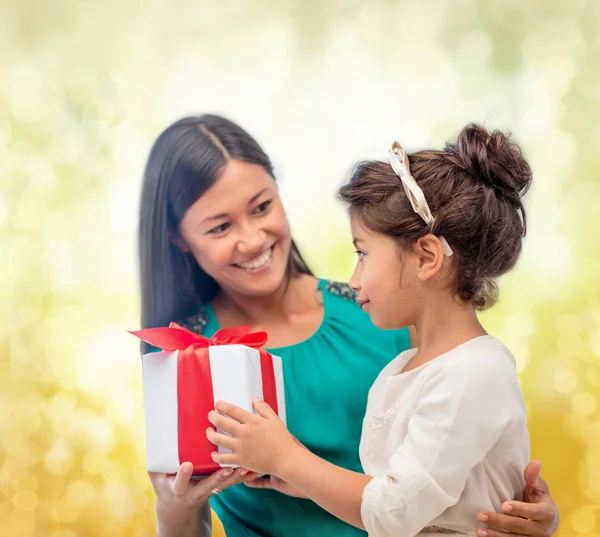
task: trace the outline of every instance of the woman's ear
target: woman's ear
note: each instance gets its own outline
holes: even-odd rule
[[[171,233],[169,233],[169,238],[172,243],[179,249],[183,252],[187,253],[191,251],[189,247],[185,241],[178,235]]]
[[[415,247],[415,252],[418,257],[417,278],[422,281],[425,281],[439,273],[443,265],[444,257],[444,251],[443,246],[438,237],[432,234],[427,234],[417,240]]]

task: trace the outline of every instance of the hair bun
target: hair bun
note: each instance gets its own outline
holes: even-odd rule
[[[457,164],[477,180],[493,188],[497,196],[505,198],[519,207],[522,207],[520,199],[530,187],[532,179],[531,169],[517,144],[506,134],[498,130],[488,132],[483,126],[472,123],[463,128],[459,134],[455,144],[448,144],[446,149],[455,154],[459,158]]]

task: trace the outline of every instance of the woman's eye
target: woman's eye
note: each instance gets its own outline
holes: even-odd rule
[[[258,214],[265,212],[269,207],[272,203],[272,200],[267,200],[254,208],[253,213]]]
[[[361,250],[356,250],[355,254],[356,253],[358,255],[359,259],[362,259],[364,256],[364,252],[360,251]]]
[[[230,225],[229,223],[224,223],[217,226],[208,231],[209,234],[218,234],[223,232],[227,230]]]

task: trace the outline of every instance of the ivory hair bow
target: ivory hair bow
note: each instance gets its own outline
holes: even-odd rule
[[[400,143],[396,141],[392,145],[389,150],[389,158],[390,164],[395,172],[401,180],[404,190],[410,202],[413,209],[423,220],[427,224],[433,223],[434,219],[423,192],[411,174],[409,162],[406,152]],[[445,256],[451,257],[453,252],[445,238],[440,236],[439,239],[443,247]]]

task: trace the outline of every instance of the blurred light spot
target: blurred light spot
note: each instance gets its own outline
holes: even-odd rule
[[[43,411],[48,418],[55,419],[61,417],[65,419],[69,419],[76,406],[76,399],[74,395],[66,392],[59,392],[50,399],[45,402],[43,406]]]
[[[44,191],[46,191],[55,186],[57,181],[52,164],[47,158],[40,156],[35,156],[28,161],[26,170],[29,178],[30,187],[38,194],[40,194]]]
[[[590,457],[589,471],[584,475],[584,479],[586,483],[589,488],[590,494],[596,496],[595,502],[600,506],[600,454],[595,457]]]
[[[57,522],[62,523],[74,523],[79,519],[81,512],[80,508],[76,506],[63,499],[60,500],[53,503],[53,515]]]
[[[94,452],[90,452],[85,455],[83,461],[83,466],[86,473],[93,475],[99,474],[103,471],[106,461],[106,456],[102,453]]]
[[[38,486],[38,478],[32,473],[27,473],[24,477],[14,484],[15,490],[20,491],[35,491]]]
[[[488,33],[478,30],[467,33],[462,37],[457,56],[465,59],[472,68],[486,64],[492,55],[493,49],[493,43]]]
[[[3,196],[2,192],[0,192],[0,225],[3,225],[6,220],[7,222],[8,207],[7,203],[7,199]]]
[[[66,501],[75,506],[82,507],[92,502],[96,496],[96,490],[94,486],[87,481],[79,480],[70,482],[67,486],[65,496]]]
[[[9,483],[13,484],[20,481],[26,477],[27,473],[27,468],[20,463],[16,461],[12,458],[4,459],[1,469],[1,473],[2,479],[0,482]]]
[[[572,314],[563,314],[558,316],[556,320],[556,326],[557,330],[568,336],[571,336],[579,334],[582,328],[582,322],[579,316]]]
[[[77,360],[77,384],[82,390],[108,397],[107,386],[122,382],[120,378],[115,376],[115,369],[122,367],[123,357],[119,352],[112,352],[108,349],[122,348],[124,340],[132,343],[122,326],[105,325],[103,329],[89,341],[82,345],[81,353]]]
[[[505,328],[509,335],[518,338],[527,338],[533,334],[535,330],[535,320],[532,314],[526,311],[512,312],[507,316],[504,322]]]
[[[86,427],[90,442],[94,450],[102,453],[106,453],[112,450],[115,445],[115,438],[112,426],[104,417],[98,417],[88,423]]]
[[[592,354],[583,359],[587,362],[590,363],[594,361],[598,358],[600,358],[600,332],[596,332],[589,337],[588,344],[592,352]]]
[[[40,416],[36,413],[29,412],[25,409],[22,409],[19,421],[15,425],[15,432],[21,432],[26,435],[29,435],[37,431],[41,426],[42,420]]]
[[[524,342],[520,341],[511,341],[509,346],[515,358],[516,364],[516,369],[519,374],[523,371],[529,361],[529,348]]]
[[[571,393],[577,388],[578,382],[577,377],[573,371],[564,369],[555,372],[552,380],[552,384],[554,388],[558,393],[567,394]]]
[[[37,495],[33,492],[29,491],[19,491],[14,494],[13,499],[13,505],[18,509],[24,511],[34,511],[38,504],[38,499]]]
[[[138,211],[131,209],[137,205],[138,201],[139,188],[137,184],[121,180],[114,183],[111,189],[111,195],[108,207],[109,222],[114,230],[132,232],[136,230],[138,223]]]
[[[581,356],[585,354],[584,349],[583,341],[577,334],[573,333],[567,335],[563,332],[564,335],[559,336],[557,339],[557,345],[560,355],[565,357],[576,356]]]
[[[565,238],[557,234],[546,233],[537,237],[529,242],[523,256],[524,260],[526,259],[528,264],[544,272],[545,277],[560,277],[564,275],[572,262],[572,248],[570,242]],[[548,293],[554,295],[555,292],[553,286],[544,286]]]
[[[10,515],[7,526],[5,526],[6,536],[25,537],[29,537],[34,534],[35,529],[36,519],[35,514],[27,511],[13,511]]]
[[[126,483],[115,481],[108,483],[104,490],[104,496],[110,500],[112,505],[111,513],[116,517],[123,519],[127,519],[135,512],[129,488]]]
[[[102,533],[99,534],[98,537],[124,537],[124,534],[121,527],[120,527],[115,524],[112,524],[102,528]]]
[[[19,120],[25,122],[37,122],[42,104],[40,97],[40,92],[42,85],[42,78],[40,73],[35,68],[23,64],[13,70],[10,79],[10,109],[13,115]]]
[[[48,145],[48,156],[55,162],[65,164],[71,164],[77,162],[82,149],[81,144],[82,140],[77,138],[78,134],[75,129],[71,129],[68,131],[64,131],[54,136],[50,141]]]
[[[76,533],[68,529],[60,529],[52,532],[49,537],[79,537]]]
[[[107,401],[106,417],[112,424],[122,424],[135,428],[135,424],[143,422],[142,405],[141,398],[132,397],[130,393],[124,392],[122,397],[114,397]],[[137,393],[141,394],[141,384]]]
[[[596,515],[592,511],[585,509],[579,509],[573,516],[571,520],[571,526],[576,532],[584,534],[587,533],[591,533],[595,529],[596,523]]]
[[[41,461],[44,455],[44,450],[40,446],[33,442],[29,441],[25,442],[25,440],[22,444],[21,449],[16,453],[14,455],[17,460],[22,461],[23,464],[30,467],[36,464]]]
[[[586,379],[593,385],[600,388],[600,367],[598,367],[598,364],[593,364],[587,368],[586,373]]]
[[[564,422],[564,427],[563,429],[564,433],[576,438],[581,438],[584,433],[587,421],[585,417],[579,414],[571,413],[565,417]]]
[[[48,262],[57,290],[63,292],[72,291],[80,287],[83,281],[83,273],[78,256],[73,244],[63,241],[53,240],[47,243],[46,251],[46,255]]]
[[[46,453],[44,460],[44,466],[49,473],[57,476],[65,474],[71,466],[73,461],[71,450],[69,445],[61,437],[55,440],[53,447]]]
[[[574,412],[582,416],[588,416],[594,413],[597,407],[597,401],[594,395],[590,393],[586,392],[582,392],[576,394],[573,398],[572,403],[572,407]]]
[[[149,503],[147,494],[145,493],[145,489],[142,489],[142,492],[132,495],[132,499],[135,511],[140,512],[144,510],[148,505]]]

